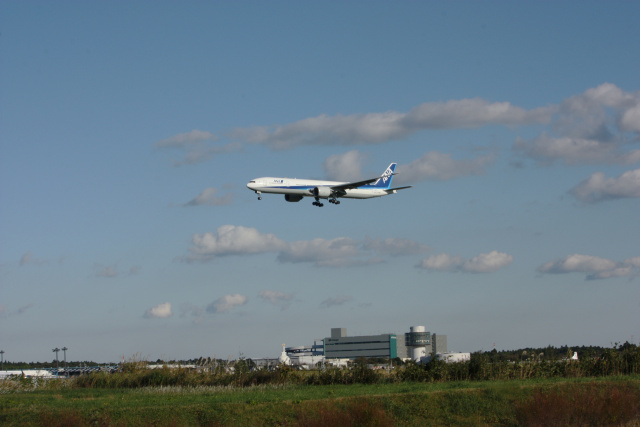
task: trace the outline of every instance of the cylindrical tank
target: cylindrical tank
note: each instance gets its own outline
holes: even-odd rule
[[[430,338],[425,326],[411,326],[410,331],[406,345],[411,348],[412,359],[415,361],[419,361],[421,357],[426,356],[426,345],[430,344]]]

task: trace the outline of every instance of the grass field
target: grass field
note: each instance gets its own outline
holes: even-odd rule
[[[316,386],[300,385],[269,385],[244,388],[228,387],[151,387],[132,389],[81,389],[68,386],[62,381],[42,387],[2,387],[0,398],[0,424],[4,426],[62,426],[93,425],[152,426],[211,425],[365,426],[417,425],[450,426],[501,425],[585,425],[640,426],[640,376],[599,378],[426,383],[361,384]]]

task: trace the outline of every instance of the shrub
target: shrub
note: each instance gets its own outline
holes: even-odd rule
[[[640,390],[629,386],[613,385],[605,385],[593,383],[589,387],[568,386],[551,390],[539,389],[534,392],[532,397],[523,402],[516,405],[516,415],[519,425],[528,426],[551,425],[578,425],[585,426],[622,425],[637,420],[640,416]]]

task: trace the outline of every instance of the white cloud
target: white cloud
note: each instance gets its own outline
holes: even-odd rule
[[[594,111],[600,112],[603,107],[607,107],[624,110],[632,108],[638,104],[638,93],[633,94],[627,93],[622,90],[615,85],[610,83],[604,83],[599,86],[587,89],[584,93],[571,97],[564,101],[561,105],[562,110],[566,112],[578,116],[582,116],[586,113],[591,113]]]
[[[124,275],[132,276],[140,274],[141,268],[140,266],[133,266],[129,269],[127,273],[119,273],[117,265],[103,265],[99,263],[95,263],[93,268],[95,277],[111,278],[115,278]]]
[[[349,182],[361,180],[363,179],[362,168],[362,164],[366,157],[366,156],[356,150],[352,150],[343,154],[339,154],[333,155],[327,158],[324,163],[324,167],[327,177],[332,180]]]
[[[289,243],[288,247],[280,252],[277,258],[279,262],[303,263],[306,262],[313,263],[319,267],[351,267],[371,265],[383,262],[380,258],[368,258],[367,250],[363,247],[362,242],[354,239],[344,237],[340,237],[328,240],[319,238],[308,241],[298,241]]]
[[[446,271],[457,271],[464,261],[460,256],[454,256],[444,253],[441,254],[433,255],[421,261],[418,267],[429,270]]]
[[[552,123],[554,131],[564,136],[576,138],[596,139],[603,142],[613,139],[614,135],[610,129],[617,129],[625,131],[627,129],[620,129],[617,118],[636,107],[640,100],[640,93],[626,93],[613,84],[605,83],[597,87],[588,89],[581,94],[573,96],[564,100],[557,109],[557,115]],[[611,110],[616,114],[612,117],[607,110]]]
[[[171,308],[171,302],[167,302],[158,305],[151,308],[146,311],[143,317],[146,318],[167,318],[173,315]]]
[[[282,126],[245,128],[236,129],[230,137],[254,143],[266,144],[273,149],[283,149],[306,145],[345,145],[376,144],[404,138],[421,130],[434,129],[472,128],[488,125],[500,125],[513,126],[548,122],[552,109],[540,108],[529,111],[506,102],[491,103],[481,99],[464,99],[445,102],[424,103],[405,113],[389,111],[390,112],[330,116],[324,115],[308,118]]]
[[[320,303],[320,307],[323,308],[329,308],[333,306],[340,306],[348,303],[354,300],[355,299],[351,296],[344,295],[340,295],[336,297],[331,297],[326,299]]]
[[[113,265],[109,266],[104,266],[99,264],[95,264],[94,267],[95,275],[98,277],[111,278],[118,277],[117,266]]]
[[[277,259],[281,262],[290,262],[294,263],[305,262],[314,262],[319,265],[330,265],[345,259],[350,259],[359,255],[358,242],[352,239],[344,237],[341,237],[329,240],[319,238],[308,241],[299,241],[290,243],[279,255]]]
[[[310,145],[332,145],[345,146],[378,144],[403,139],[418,132],[428,130],[474,128],[491,125],[510,126],[549,125],[540,136],[530,139],[517,138],[513,146],[515,152],[544,164],[560,160],[568,164],[599,163],[631,164],[640,162],[640,150],[629,149],[628,141],[637,139],[640,128],[640,92],[626,92],[611,83],[604,83],[554,105],[527,110],[507,102],[491,102],[477,98],[423,103],[406,112],[387,111],[346,115],[321,115],[282,125],[239,128],[225,136],[235,141],[225,145],[211,145],[219,138],[210,132],[195,130],[155,142],[154,147],[179,149],[184,152],[184,158],[173,162],[177,166],[205,161],[216,155],[242,150],[242,143],[236,141],[267,145],[272,149],[284,149]],[[481,157],[469,160],[452,160],[450,156],[428,153],[423,158],[416,161],[404,172],[416,175],[412,180],[433,179],[451,179],[458,176],[483,173],[484,169],[491,161],[493,157]],[[325,163],[327,174],[335,179],[350,181],[358,176],[362,167],[358,152],[354,151],[330,157]],[[399,181],[410,181],[403,176]]]
[[[412,109],[403,119],[403,123],[418,130],[430,129],[474,128],[489,125],[496,125],[515,126],[544,123],[548,122],[552,109],[544,107],[531,110],[526,110],[520,107],[514,106],[508,102],[501,102],[491,103],[483,99],[475,98],[471,99],[454,100],[443,103],[425,103]]]
[[[192,238],[193,246],[189,249],[190,254],[184,259],[189,262],[194,261],[207,261],[219,257],[231,255],[260,254],[258,253],[276,252],[285,248],[288,245],[273,234],[263,234],[254,228],[230,225],[225,225],[218,228],[216,233],[194,234]]]
[[[625,131],[634,132],[640,132],[640,102],[633,107],[630,108],[623,112],[620,120],[620,124],[621,128]]]
[[[193,130],[189,132],[175,135],[166,139],[161,140],[154,143],[154,147],[159,148],[184,148],[191,147],[205,141],[214,141],[218,139],[218,137],[210,132],[197,130]]]
[[[625,172],[619,178],[606,178],[603,172],[594,173],[588,178],[569,191],[572,195],[583,202],[592,203],[621,198],[640,198],[640,169],[636,169]]]
[[[629,138],[624,132],[640,133],[640,92],[628,93],[608,82],[597,87],[588,89],[584,93],[566,99],[559,105],[553,118],[552,128],[553,136],[549,136],[545,133],[531,140],[517,139],[514,145],[514,150],[543,164],[559,160],[569,164],[599,163],[632,164],[640,162],[640,150],[629,150],[627,145]]]
[[[190,201],[184,204],[185,207],[190,206],[198,206],[202,205],[215,206],[220,206],[227,205],[231,204],[233,199],[232,194],[228,193],[224,195],[219,195],[219,189],[210,187],[204,189],[200,194]]]
[[[491,273],[503,268],[511,264],[513,260],[513,256],[502,252],[494,251],[488,253],[482,253],[475,257],[467,261],[465,261],[462,267],[463,271],[475,273]]]
[[[214,157],[215,155],[231,153],[232,152],[240,151],[242,148],[241,144],[237,143],[229,143],[229,144],[218,146],[200,145],[188,148],[185,153],[183,160],[174,160],[173,163],[176,167],[195,164],[207,161]]]
[[[313,145],[330,145],[345,146],[379,144],[403,139],[418,132],[428,130],[472,128],[494,125],[513,127],[518,126],[543,125],[547,128],[537,137],[529,139],[517,138],[513,145],[514,151],[541,164],[548,164],[558,160],[570,164],[597,163],[630,164],[640,162],[640,150],[630,149],[629,141],[637,140],[640,129],[640,92],[626,92],[611,83],[604,83],[554,105],[527,110],[507,102],[491,102],[477,98],[423,103],[406,112],[387,111],[346,115],[321,115],[282,125],[239,128],[225,135],[235,142],[224,145],[211,145],[219,138],[210,132],[195,130],[155,142],[154,147],[161,149],[178,149],[184,153],[184,158],[173,161],[176,166],[207,161],[216,155],[243,150],[242,142],[266,145],[274,150]],[[435,179],[444,180],[460,176],[481,174],[493,159],[491,155],[468,160],[453,160],[450,155],[432,152],[406,166],[405,175],[397,178],[401,182]],[[327,158],[324,169],[332,179],[350,181],[361,177],[362,160],[357,150]]]
[[[450,180],[461,176],[478,175],[484,174],[486,167],[491,164],[494,158],[493,156],[483,156],[468,160],[454,160],[450,154],[432,151],[424,154],[421,158],[417,159],[406,165],[402,165],[397,168],[398,176],[394,177],[395,181],[401,183],[422,181],[425,180]]]
[[[259,292],[259,296],[262,300],[270,303],[281,308],[282,311],[289,307],[295,295],[294,293],[285,293],[277,291],[264,290]]]
[[[377,264],[385,261],[376,256],[385,255],[397,256],[415,254],[427,251],[428,247],[417,242],[405,239],[388,238],[384,240],[367,238],[363,241],[344,237],[329,239],[318,238],[305,241],[285,242],[273,234],[264,234],[253,228],[230,225],[219,227],[216,233],[195,234],[192,238],[192,245],[189,249],[189,254],[180,260],[187,262],[207,262],[223,256],[260,254],[265,253],[277,253],[277,260],[282,263],[312,263],[320,267],[350,267]]]
[[[237,307],[244,305],[248,302],[248,298],[246,296],[239,294],[228,294],[218,299],[207,306],[206,311],[210,313],[224,313],[228,312]]]
[[[534,139],[529,141],[518,138],[514,144],[514,149],[526,156],[535,159],[541,164],[547,164],[559,159],[568,164],[595,164],[599,163],[614,164],[632,164],[640,161],[640,149],[627,152],[623,151],[621,144],[615,142],[601,141],[593,139],[570,137],[563,137],[553,138],[544,134]]]
[[[574,254],[566,257],[557,259],[544,264],[538,268],[538,272],[546,274],[587,273],[586,280],[605,279],[615,277],[635,277],[640,271],[640,257],[630,258],[622,262],[618,262],[604,258],[588,255]]]
[[[190,316],[195,318],[194,322],[199,323],[203,320],[204,314],[204,308],[194,305],[190,303],[183,303],[180,307],[180,317],[182,318]]]
[[[610,260],[594,256],[577,254],[573,254],[547,263],[540,267],[539,271],[543,273],[560,274],[574,272],[583,272],[592,273],[615,269],[616,263]]]
[[[451,272],[484,273],[491,273],[511,265],[514,256],[502,252],[494,251],[488,253],[482,253],[470,259],[465,259],[459,256],[453,256],[445,253],[434,255],[422,260],[416,267],[428,270]]]
[[[472,159],[454,159],[450,154],[434,151],[430,151],[408,164],[398,166],[394,179],[394,183],[403,183],[430,180],[451,180],[459,177],[484,174],[487,167],[493,163],[495,156],[491,155],[480,156]],[[331,156],[325,160],[324,167],[327,178],[338,181],[356,181],[366,178],[370,178],[376,175],[364,176],[362,170],[364,161],[367,157],[357,150],[352,150],[346,153]]]
[[[242,145],[236,142],[223,145],[212,145],[206,141],[212,142],[218,140],[218,136],[206,131],[194,130],[187,133],[178,134],[168,138],[158,141],[153,144],[156,149],[176,149],[180,151],[184,154],[184,158],[180,160],[173,160],[174,166],[178,166],[194,164],[209,160],[214,156],[218,154],[224,154],[242,150]]]
[[[374,239],[367,236],[364,243],[362,246],[364,250],[370,250],[379,254],[395,256],[406,255],[412,255],[426,252],[431,249],[427,246],[412,240],[400,238]]]
[[[625,265],[628,265],[633,267],[640,268],[640,256],[636,257],[635,257],[627,259],[624,262]]]
[[[630,266],[620,266],[622,267],[617,267],[611,270],[603,271],[594,273],[587,275],[586,279],[591,280],[606,279],[616,277],[626,277],[634,275],[634,269]]]
[[[307,145],[350,145],[379,143],[402,137],[406,134],[406,130],[402,128],[400,121],[405,115],[401,113],[389,112],[385,113],[378,113],[360,114],[349,116],[330,116],[324,115],[303,119],[299,121],[275,128],[263,127],[236,129],[231,136],[248,142],[264,144],[273,149],[284,149]]]

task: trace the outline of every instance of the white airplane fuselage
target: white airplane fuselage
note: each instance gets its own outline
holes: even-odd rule
[[[263,193],[286,194],[298,195],[308,197],[315,197],[312,190],[317,187],[329,187],[347,184],[347,182],[325,181],[320,180],[298,179],[271,177],[263,177],[252,180],[246,185],[251,190]],[[380,197],[390,194],[384,189],[376,188],[369,186],[364,186],[360,188],[343,190],[347,193],[340,197],[345,198],[364,199],[376,197]],[[330,196],[319,195],[318,197],[324,199],[330,198]]]
[[[265,177],[253,179],[247,184],[248,188],[257,193],[260,201],[262,193],[284,194],[286,202],[297,202],[306,197],[311,197],[315,198],[314,206],[323,206],[319,199],[328,199],[331,204],[340,204],[339,198],[365,199],[384,196],[397,193],[397,191],[408,187],[390,188],[395,169],[397,163],[391,163],[383,174],[378,177],[352,182],[343,182],[303,179],[297,179],[274,177]]]

